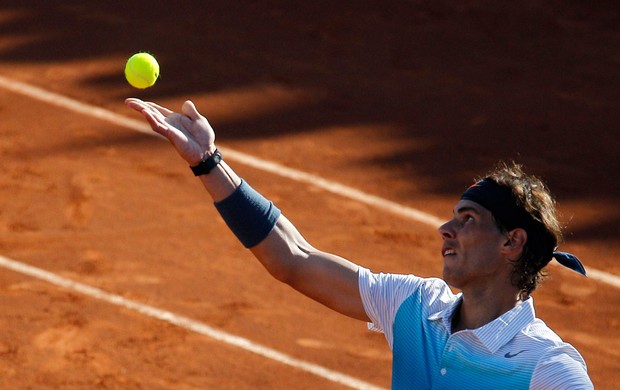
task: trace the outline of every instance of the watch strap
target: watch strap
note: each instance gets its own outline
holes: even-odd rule
[[[222,156],[219,150],[217,148],[214,153],[201,161],[198,165],[194,166],[190,166],[190,170],[191,169],[195,176],[198,176],[207,174],[214,168],[222,161]]]

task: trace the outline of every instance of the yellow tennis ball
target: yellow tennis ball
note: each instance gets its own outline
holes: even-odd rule
[[[130,85],[139,89],[144,89],[154,85],[159,75],[159,64],[153,56],[144,52],[138,53],[131,56],[128,60],[125,67],[125,76]]]

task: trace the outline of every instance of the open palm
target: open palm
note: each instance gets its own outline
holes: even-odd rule
[[[141,113],[148,121],[153,131],[167,138],[175,148],[181,157],[185,159],[192,166],[197,165],[205,156],[214,152],[215,134],[207,119],[198,112],[194,104],[189,100],[185,102],[182,107],[182,113],[175,112],[151,102],[146,102],[133,98],[125,100],[127,106]]]

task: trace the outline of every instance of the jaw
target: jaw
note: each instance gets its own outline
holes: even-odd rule
[[[450,256],[445,256],[443,259],[443,272],[442,270],[443,280],[447,283],[452,287],[459,288],[460,282],[459,284],[459,280],[463,278],[463,266],[459,264],[458,258],[454,255]]]
[[[478,265],[470,264],[465,260],[458,257],[450,257],[444,258],[443,267],[443,279],[450,287],[461,290],[465,294],[471,297],[479,295],[487,295],[491,291],[491,295],[503,296],[505,294],[513,295],[513,291],[518,292],[511,282],[512,269],[509,267],[494,266],[485,267],[479,264]]]

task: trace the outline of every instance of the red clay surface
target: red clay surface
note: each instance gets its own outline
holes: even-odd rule
[[[138,96],[178,109],[185,98],[192,98],[214,125],[221,145],[327,178],[447,219],[462,189],[500,159],[515,159],[546,180],[558,199],[567,230],[567,243],[560,248],[578,254],[587,266],[620,276],[619,140],[620,106],[620,13],[614,2],[593,5],[578,1],[560,2],[529,1],[522,4],[468,1],[450,7],[446,2],[398,1],[387,2],[187,1],[175,6],[153,1],[105,2],[19,0],[0,4],[0,75],[27,83],[139,120],[122,103],[125,97]],[[381,386],[389,387],[391,356],[382,335],[366,331],[366,324],[337,315],[272,280],[225,228],[200,184],[165,141],[0,88],[0,254],[131,299],[178,313],[291,355]],[[332,382],[162,322],[5,269],[0,269],[0,387],[8,389],[69,389],[344,388]],[[278,205],[312,243],[378,271],[440,276],[439,236],[434,228],[231,161],[240,174]],[[551,266],[551,277],[535,294],[538,315],[584,355],[596,389],[612,389],[620,378],[620,300],[618,288]],[[160,82],[146,92],[133,89],[123,80],[124,60],[140,49],[156,54],[162,69]]]

